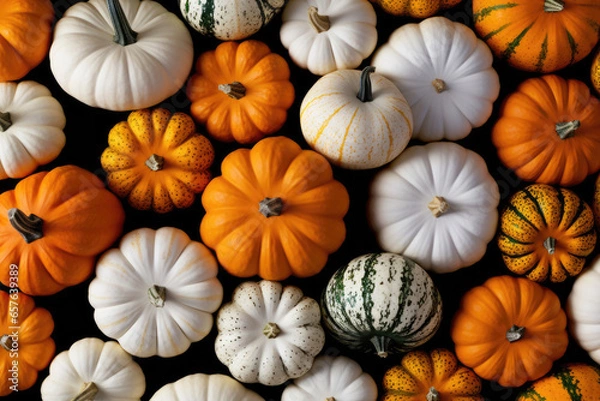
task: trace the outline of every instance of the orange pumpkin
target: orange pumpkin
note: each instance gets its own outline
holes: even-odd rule
[[[222,42],[216,49],[202,53],[196,63],[196,73],[190,78],[187,88],[187,95],[192,103],[190,107],[190,113],[198,122],[205,124],[208,134],[220,141],[228,142],[253,143],[267,135],[275,133],[282,127],[287,118],[287,111],[295,99],[294,87],[289,80],[290,74],[289,66],[283,57],[271,52],[267,45],[257,40],[248,40],[243,42]]]
[[[52,2],[48,0],[0,0],[0,27],[3,27],[0,31],[0,58],[0,82],[15,81],[23,77],[41,62],[48,53],[51,39],[54,10]]]
[[[412,351],[404,355],[399,365],[394,366],[386,371],[383,378],[383,385],[384,393],[380,401],[409,401],[440,400],[483,401],[483,396],[480,395],[481,389],[481,381],[472,370],[458,364],[455,355],[447,349],[435,349],[429,352],[418,350]]]
[[[31,295],[51,295],[69,286],[78,284],[85,280],[94,269],[96,256],[113,244],[121,234],[125,217],[123,208],[118,198],[104,187],[103,183],[94,174],[77,166],[67,165],[31,175],[18,182],[15,188],[0,194],[0,281],[7,286],[10,282],[9,266],[17,264],[19,275],[18,285],[21,291]]]
[[[593,199],[593,211],[595,219],[596,226],[600,229],[600,174],[598,174],[595,181]]]
[[[257,275],[266,280],[283,280],[289,276],[306,277],[317,274],[324,266],[329,254],[337,250],[345,238],[346,231],[343,219],[349,208],[349,196],[344,186],[333,178],[332,168],[326,159],[315,151],[305,150],[289,138],[279,136],[262,139],[250,149],[237,149],[226,156],[221,165],[222,176],[214,178],[207,186],[202,196],[202,203],[206,212],[200,224],[200,232],[203,242],[215,251],[220,264],[233,276],[248,277]]]
[[[529,279],[540,282],[549,278],[552,282],[560,282],[581,272],[586,262],[586,257],[593,252],[597,240],[592,209],[572,191],[541,184],[533,184],[517,192],[512,196],[500,218],[501,231],[498,237],[498,244],[504,261],[509,270],[517,274],[526,274]]]
[[[556,75],[546,75],[528,79],[520,84],[516,91],[507,97],[501,108],[499,117],[492,131],[492,139],[502,163],[514,171],[516,175],[527,181],[564,186],[571,186],[581,183],[588,175],[600,170],[600,108],[600,100],[591,95],[589,88],[581,81],[571,79],[567,80]]]
[[[408,16],[416,18],[426,18],[437,14],[439,11],[453,7],[459,4],[463,0],[369,0],[379,6],[387,13],[398,16]]]
[[[19,292],[16,288],[18,281],[14,281],[9,290],[10,294],[0,290],[0,396],[5,396],[16,390],[20,391],[25,390],[33,386],[37,380],[39,372],[47,367],[55,353],[55,343],[51,337],[54,327],[54,321],[49,311],[43,308],[36,307],[33,298]],[[13,266],[14,278],[19,270]]]
[[[600,48],[595,54],[592,61],[592,64],[590,72],[590,77],[592,85],[598,94],[599,92],[600,94]]]
[[[107,179],[108,187],[119,196],[126,197],[134,208],[142,210],[152,209],[160,213],[168,212],[175,208],[186,208],[193,204],[196,194],[204,190],[211,177],[209,169],[214,159],[214,150],[209,140],[205,137],[196,133],[195,123],[187,114],[179,112],[172,114],[166,109],[158,108],[154,110],[145,109],[133,111],[125,121],[119,123],[112,128],[108,136],[109,147],[102,153],[101,162],[103,169],[107,171]]]
[[[568,363],[555,370],[550,374],[534,382],[526,389],[519,393],[517,401],[565,401],[569,400],[590,401],[599,399],[600,389],[600,368],[583,363]]]
[[[460,362],[473,369],[478,376],[486,380],[494,381],[505,387],[518,387],[529,381],[538,379],[550,371],[553,363],[565,353],[568,343],[566,327],[567,321],[558,296],[549,289],[528,279],[505,276],[496,276],[489,279],[484,283],[469,290],[463,297],[451,324],[451,336],[455,346],[455,352]]]
[[[489,46],[496,56],[506,61],[509,65],[522,70],[546,73],[556,71],[579,61],[588,55],[597,43],[600,24],[600,3],[596,1],[579,0],[473,0],[473,9],[474,29]]]

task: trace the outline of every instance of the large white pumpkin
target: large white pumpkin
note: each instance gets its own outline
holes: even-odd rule
[[[119,247],[111,249],[102,254],[97,263],[96,274],[89,287],[89,302],[95,308],[94,317],[99,328],[107,336],[117,340],[126,351],[135,356],[144,357],[155,356],[170,357],[181,354],[188,349],[191,343],[202,339],[213,329],[213,314],[221,305],[223,294],[222,285],[216,277],[218,270],[216,259],[207,247],[196,241],[192,241],[184,231],[171,227],[163,227],[156,230],[141,228],[127,233],[121,240]]]
[[[66,124],[66,118],[61,105],[52,95],[48,88],[34,81],[11,82],[0,83],[0,179],[11,178],[21,178],[35,171],[38,166],[51,162],[58,156],[65,145],[66,139],[63,130]]]
[[[65,92],[87,105],[114,111],[132,110],[153,106],[174,94],[185,84],[192,67],[194,57],[192,38],[185,24],[175,15],[153,0],[91,0],[77,3],[68,8],[54,28],[54,38],[49,52],[50,66],[56,80]]]
[[[303,136],[311,148],[323,155],[334,165],[349,169],[369,169],[379,167],[391,161],[403,151],[411,138],[413,126],[413,118],[411,110],[404,96],[390,80],[375,72],[375,68],[368,66],[361,71],[355,70],[341,70],[330,72],[319,79],[307,92],[300,106],[300,123]]]
[[[576,278],[568,298],[566,308],[569,324],[569,328],[571,333],[581,347],[588,352],[590,356],[595,362],[600,363],[600,290],[600,257],[596,257],[588,268]]]
[[[493,105],[499,94],[500,87],[498,74],[492,67],[493,55],[485,43],[476,37],[475,33],[465,25],[440,16],[428,18],[419,23],[404,24],[393,32],[386,43],[376,50],[371,63],[380,73],[393,81],[402,92],[410,104],[414,117],[414,138],[427,142],[444,139],[457,140],[466,137],[473,128],[483,125],[491,116]]]
[[[254,392],[245,388],[243,385],[232,378],[221,374],[206,374],[199,373],[186,376],[173,383],[166,384],[162,387],[151,397],[150,401],[264,401],[264,399]]]
[[[485,160],[476,153],[452,142],[436,142],[425,145],[409,147],[395,160],[378,173],[372,180],[368,202],[368,217],[380,245],[386,251],[401,254],[412,259],[425,269],[441,273],[451,272],[473,264],[482,258],[489,242],[495,234],[498,221],[499,187],[488,171]]]
[[[284,9],[282,16],[282,24],[280,30],[280,38],[283,45],[288,49],[291,59],[299,66],[317,75],[323,75],[336,70],[357,68],[365,58],[371,55],[376,46],[378,37],[376,28],[377,18],[372,4],[367,0],[290,0]]]

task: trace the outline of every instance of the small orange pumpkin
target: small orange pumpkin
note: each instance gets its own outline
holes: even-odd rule
[[[117,124],[110,130],[108,137],[109,147],[102,153],[101,160],[102,167],[107,173],[108,187],[120,197],[126,197],[134,208],[142,210],[152,209],[160,213],[168,212],[175,208],[186,208],[193,204],[196,194],[204,190],[211,177],[209,169],[214,159],[215,153],[210,141],[205,137],[196,133],[195,123],[187,114],[179,112],[172,114],[166,109],[158,108],[153,110],[145,109],[133,111],[126,120]]]
[[[36,307],[33,298],[21,293],[16,290],[16,280],[10,286],[10,294],[4,291],[0,291],[0,396],[5,396],[11,393],[16,389],[20,391],[28,389],[34,385],[38,377],[38,372],[47,367],[55,353],[55,343],[51,337],[54,327],[54,321],[49,311],[40,307]],[[12,270],[17,278],[18,270],[15,264]]]
[[[383,378],[383,385],[384,393],[380,401],[439,401],[447,399],[459,399],[463,401],[484,401],[480,393],[482,388],[480,380],[474,372],[468,368],[459,365],[455,356],[450,350],[440,348],[427,352],[420,350],[411,351],[403,356],[399,365],[394,366],[386,371]]]
[[[590,90],[583,82],[572,79],[567,80],[556,75],[546,75],[532,78],[521,83],[517,89],[506,98],[500,110],[500,114],[492,130],[492,139],[502,163],[514,171],[516,175],[527,181],[564,186],[571,186],[581,183],[587,176],[600,170],[600,113],[600,100],[590,94]]]
[[[600,368],[583,363],[569,363],[561,366],[546,376],[537,380],[519,394],[517,401],[560,401],[573,400],[588,401],[597,400],[600,393]]]
[[[474,370],[477,375],[483,379],[496,382],[505,387],[518,387],[529,381],[538,379],[550,371],[552,364],[564,354],[568,345],[567,320],[558,296],[549,289],[528,279],[508,276],[495,276],[465,293],[451,323],[451,336],[455,346],[455,353],[460,362]]]
[[[10,284],[10,265],[17,265],[19,274],[18,284],[21,291],[31,295],[51,295],[67,287],[81,283],[90,275],[94,268],[96,256],[112,245],[122,232],[125,216],[123,208],[118,198],[105,188],[101,180],[92,173],[77,166],[66,165],[31,175],[19,181],[14,189],[0,194],[0,281],[6,285]]]
[[[222,162],[221,168],[222,176],[212,179],[202,195],[202,203],[206,212],[200,224],[200,233],[204,244],[215,250],[219,263],[232,275],[242,277],[258,275],[265,280],[280,281],[290,276],[305,277],[315,275],[324,267],[329,254],[337,250],[345,238],[346,231],[343,219],[349,208],[349,196],[344,186],[333,178],[332,167],[323,156],[313,150],[304,150],[288,137],[277,136],[262,139],[250,149],[241,148],[229,153]]]
[[[387,13],[398,16],[409,16],[415,18],[426,18],[434,15],[441,11],[458,5],[463,0],[369,0],[379,6]]]
[[[52,26],[54,19],[54,9],[51,0],[0,0],[0,28],[1,26],[0,37],[0,82],[15,81],[23,77],[41,62],[47,56],[50,44],[52,32]]]
[[[195,120],[206,125],[207,133],[219,141],[227,142],[254,143],[267,135],[275,133],[282,127],[287,118],[287,111],[293,103],[295,96],[294,88],[289,80],[290,74],[289,66],[283,57],[271,51],[265,43],[255,40],[247,40],[240,43],[230,41],[221,43],[216,49],[202,53],[196,61],[196,73],[190,78],[187,88],[187,95],[191,102],[190,113]]]

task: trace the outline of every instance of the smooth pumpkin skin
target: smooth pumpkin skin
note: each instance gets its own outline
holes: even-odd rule
[[[280,281],[290,276],[305,277],[317,274],[324,266],[329,254],[337,250],[345,239],[346,231],[343,219],[349,208],[349,196],[344,186],[334,179],[331,166],[323,156],[311,150],[304,150],[288,137],[277,136],[262,139],[250,149],[240,148],[228,154],[221,164],[222,175],[211,180],[202,195],[202,204],[206,212],[200,224],[200,233],[204,244],[215,250],[219,263],[231,274],[238,277],[248,277],[257,275],[267,280]],[[282,198],[283,208],[280,215],[267,217],[259,211],[259,203],[266,198]]]
[[[165,213],[177,208],[186,208],[192,205],[195,200],[195,195],[203,190],[211,179],[210,167],[214,160],[215,154],[213,146],[206,137],[197,133],[194,121],[189,115],[181,112],[172,113],[166,109],[158,108],[153,110],[147,109],[137,110],[129,114],[127,121],[120,122],[111,129],[108,136],[109,147],[101,154],[101,165],[107,173],[107,183],[110,189],[120,197],[126,197],[131,205],[136,209],[147,210],[151,209],[159,213]],[[155,156],[163,158],[161,165],[150,163],[151,167],[145,163]]]
[[[492,141],[503,164],[514,171],[517,176],[527,181],[564,186],[571,186],[579,184],[589,175],[600,170],[600,134],[600,100],[592,95],[586,84],[581,81],[573,79],[565,79],[557,75],[552,74],[528,79],[521,83],[515,92],[508,95],[500,110],[500,114],[492,130]],[[579,126],[571,129],[563,128],[562,132],[557,124],[578,122]]]
[[[550,371],[552,364],[564,354],[568,345],[567,320],[558,296],[549,289],[528,279],[504,275],[492,277],[481,285],[472,288],[462,297],[460,305],[451,322],[451,337],[455,345],[455,353],[460,362],[474,371],[480,378],[496,382],[503,387],[518,387],[529,381],[538,379]],[[526,328],[521,338],[511,342],[506,338],[513,325]]]
[[[517,69],[546,73],[557,71],[579,61],[589,54],[597,43],[600,24],[600,3],[587,0],[572,0],[564,1],[564,6],[561,11],[547,12],[544,8],[559,10],[559,0],[473,0],[473,10],[474,28],[480,37],[484,39],[495,55]]]
[[[283,57],[271,51],[265,43],[255,40],[247,40],[240,43],[231,41],[219,44],[215,50],[206,51],[199,56],[196,62],[196,70],[189,80],[186,92],[191,102],[190,113],[195,120],[205,125],[208,133],[213,138],[223,142],[254,143],[266,136],[280,130],[287,118],[287,111],[294,101],[295,95],[294,88],[290,80],[289,66]],[[239,98],[231,97],[218,87],[222,85],[228,85],[236,82],[242,84],[245,89],[245,94]]]
[[[427,352],[423,350],[416,350],[405,354],[399,364],[392,367],[386,371],[383,377],[383,385],[384,393],[380,401],[423,401],[427,399],[428,394],[438,394],[439,400],[452,401],[483,401],[483,396],[480,395],[481,389],[481,381],[473,371],[459,364],[454,354],[446,349],[439,348]]]
[[[13,361],[18,361],[18,387],[19,391],[28,389],[34,385],[38,377],[38,372],[46,368],[54,356],[55,350],[55,342],[50,336],[54,329],[54,322],[49,310],[36,306],[33,298],[21,293],[15,292],[11,287],[10,294],[4,291],[0,291],[0,336],[13,334],[18,325],[18,340],[15,345],[9,338],[7,342],[7,350],[3,345],[0,349],[0,396],[5,396],[15,391],[9,387],[14,384],[8,379],[13,376],[9,370],[13,365]],[[13,349],[18,349],[18,358],[14,353]],[[18,306],[18,313],[14,308]]]
[[[600,393],[600,369],[596,366],[590,365],[583,363],[568,363],[555,370],[548,375],[534,382],[526,389],[520,393],[516,401],[536,401],[540,400],[551,401],[591,401],[596,399]]]
[[[398,16],[408,16],[416,18],[426,18],[434,15],[440,11],[457,5],[463,0],[369,0],[378,5],[387,13]]]
[[[533,184],[519,191],[512,196],[500,218],[500,233],[498,237],[498,243],[505,265],[514,273],[524,275],[534,281],[541,282],[549,279],[553,282],[561,282],[581,272],[586,262],[586,257],[592,253],[596,244],[597,236],[594,227],[594,217],[591,207],[581,200],[578,195],[569,190],[541,184]],[[553,238],[556,243],[549,244],[546,240]]]
[[[19,268],[19,287],[22,292],[31,295],[51,295],[67,287],[81,283],[90,275],[94,268],[96,256],[110,246],[121,234],[125,217],[123,208],[118,198],[105,188],[101,180],[92,173],[74,165],[66,165],[31,175],[18,182],[14,189],[0,194],[0,281],[7,286],[10,282],[9,265],[16,264]],[[7,211],[12,208],[18,208],[28,216],[33,213],[43,220],[43,237],[28,243],[10,223]]]
[[[0,60],[4,60],[0,65],[0,82],[15,81],[23,77],[39,64],[47,56],[50,45],[52,33],[52,26],[54,19],[54,10],[52,2],[48,0],[0,0],[0,7],[2,11],[0,18],[0,25],[2,29],[0,33]]]

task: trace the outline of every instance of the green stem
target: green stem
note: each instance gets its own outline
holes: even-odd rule
[[[574,120],[572,121],[557,123],[555,126],[555,130],[558,135],[561,139],[566,139],[574,136],[575,132],[580,126],[580,120]]]
[[[270,198],[266,197],[261,201],[259,203],[259,212],[266,217],[277,216],[281,215],[284,205],[282,199],[278,197],[276,198]]]
[[[12,121],[11,116],[9,112],[0,112],[0,132],[3,132],[9,129],[12,124]]]
[[[388,337],[382,336],[375,336],[370,339],[370,340],[374,347],[378,356],[382,358],[386,358],[389,354],[389,351],[388,353],[390,339]]]
[[[565,4],[563,0],[545,0],[544,5],[544,11],[547,12],[559,12],[563,10]]]
[[[8,219],[13,228],[15,228],[28,244],[43,237],[43,220],[34,214],[27,215],[18,208],[12,208],[8,210]]]
[[[123,11],[119,0],[107,0],[108,9],[112,22],[115,33],[113,38],[114,42],[120,44],[121,46],[125,46],[136,43],[138,34],[131,27]]]
[[[556,249],[556,239],[552,237],[548,237],[543,243],[543,245],[550,255],[554,254],[554,253]]]
[[[235,81],[229,84],[222,84],[218,85],[218,89],[230,97],[234,99],[238,100],[244,97],[246,93],[246,89],[244,85],[237,81]]]
[[[318,8],[314,6],[310,6],[308,9],[308,18],[310,24],[317,33],[320,33],[329,30],[331,24],[328,16],[318,14]]]
[[[99,390],[97,386],[93,382],[89,382],[84,384],[84,387],[80,393],[75,396],[75,397],[70,400],[72,401],[94,401],[97,394]]]
[[[506,333],[506,338],[508,341],[512,343],[512,342],[517,341],[522,338],[525,332],[525,327],[521,327],[516,325],[513,325]]]
[[[271,339],[275,338],[279,335],[281,331],[277,324],[275,323],[269,322],[264,326],[263,330],[263,334],[268,338]]]
[[[151,304],[158,308],[162,308],[164,306],[166,298],[166,288],[158,285],[154,285],[148,289],[147,293],[150,300]]]
[[[162,170],[162,169],[164,165],[164,158],[158,155],[154,154],[152,154],[145,162],[145,164],[149,169],[153,171],[157,171]]]
[[[360,77],[360,87],[359,91],[357,95],[358,99],[362,102],[368,102],[373,101],[372,86],[370,75],[372,73],[376,70],[374,66],[366,66],[362,71]]]

